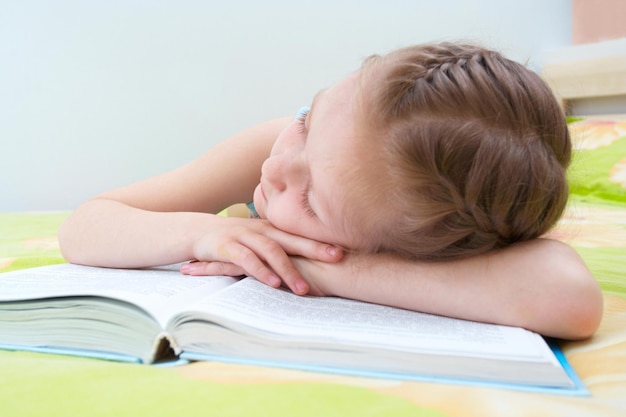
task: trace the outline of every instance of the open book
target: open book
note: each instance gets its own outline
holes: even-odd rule
[[[0,347],[5,349],[42,351],[150,363],[180,357],[190,360],[215,360],[410,380],[449,380],[458,382],[537,389],[583,396],[586,391],[558,349],[551,348],[541,336],[524,329],[465,321],[339,298],[297,296],[285,290],[270,288],[251,278],[237,279],[229,277],[193,277],[181,275],[174,266],[141,270],[119,270],[63,264],[0,274]]]

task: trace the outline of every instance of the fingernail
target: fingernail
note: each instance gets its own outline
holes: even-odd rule
[[[268,279],[270,286],[275,287],[275,288],[280,286],[281,282],[278,278],[274,276],[270,276]]]
[[[327,249],[327,253],[332,256],[336,256],[338,253],[339,249],[333,246],[328,246]]]
[[[300,280],[297,280],[295,284],[297,292],[303,294],[307,292],[308,292],[308,286],[304,281]]]

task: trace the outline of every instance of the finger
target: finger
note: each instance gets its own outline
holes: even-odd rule
[[[245,274],[251,276],[260,281],[272,287],[276,288],[281,285],[281,280],[261,259],[257,254],[259,252],[250,248],[247,244],[232,241],[222,245],[218,251],[218,256],[241,267],[245,272]],[[264,237],[259,235],[254,235],[262,238]]]
[[[337,246],[332,245],[303,237],[290,234],[280,230],[276,229],[268,233],[268,237],[279,243],[286,253],[292,255],[301,256],[310,259],[326,262],[337,262],[341,260],[344,254],[343,249]]]
[[[259,260],[259,257],[264,260],[263,267],[259,272],[264,274],[266,269],[269,270],[265,265],[267,264],[275,273],[274,277],[277,275],[288,288],[296,294],[303,295],[307,293],[309,289],[308,285],[294,265],[282,246],[277,242],[263,235],[248,235],[241,238],[241,243],[250,250],[252,254],[260,254],[254,258]],[[240,263],[243,266],[249,271],[248,267]]]
[[[229,262],[210,261],[210,262],[202,261],[182,264],[179,271],[185,275],[198,276],[215,275],[236,276],[245,275],[245,271],[239,266]]]

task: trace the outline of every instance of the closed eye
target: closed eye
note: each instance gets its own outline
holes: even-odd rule
[[[306,214],[310,217],[316,217],[316,213],[315,212],[312,208],[309,201],[309,187],[306,187],[302,193],[301,196],[301,203],[300,203]]]

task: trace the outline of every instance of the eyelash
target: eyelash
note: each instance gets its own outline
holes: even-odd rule
[[[306,133],[306,128],[305,121],[306,123],[306,118],[310,110],[304,110],[306,111],[302,111],[297,120],[298,122],[298,129],[299,133],[304,134]]]
[[[317,213],[315,213],[310,205],[308,198],[308,187],[302,192],[301,199],[301,205],[304,209],[307,215],[311,217],[315,217]]]
[[[315,217],[316,214],[310,205],[308,198],[308,187],[306,187],[301,195],[301,205],[304,209],[306,214],[311,217]],[[298,124],[298,132],[301,134],[306,134],[306,118],[310,110],[306,109],[308,110],[301,111],[299,115],[297,120]]]

